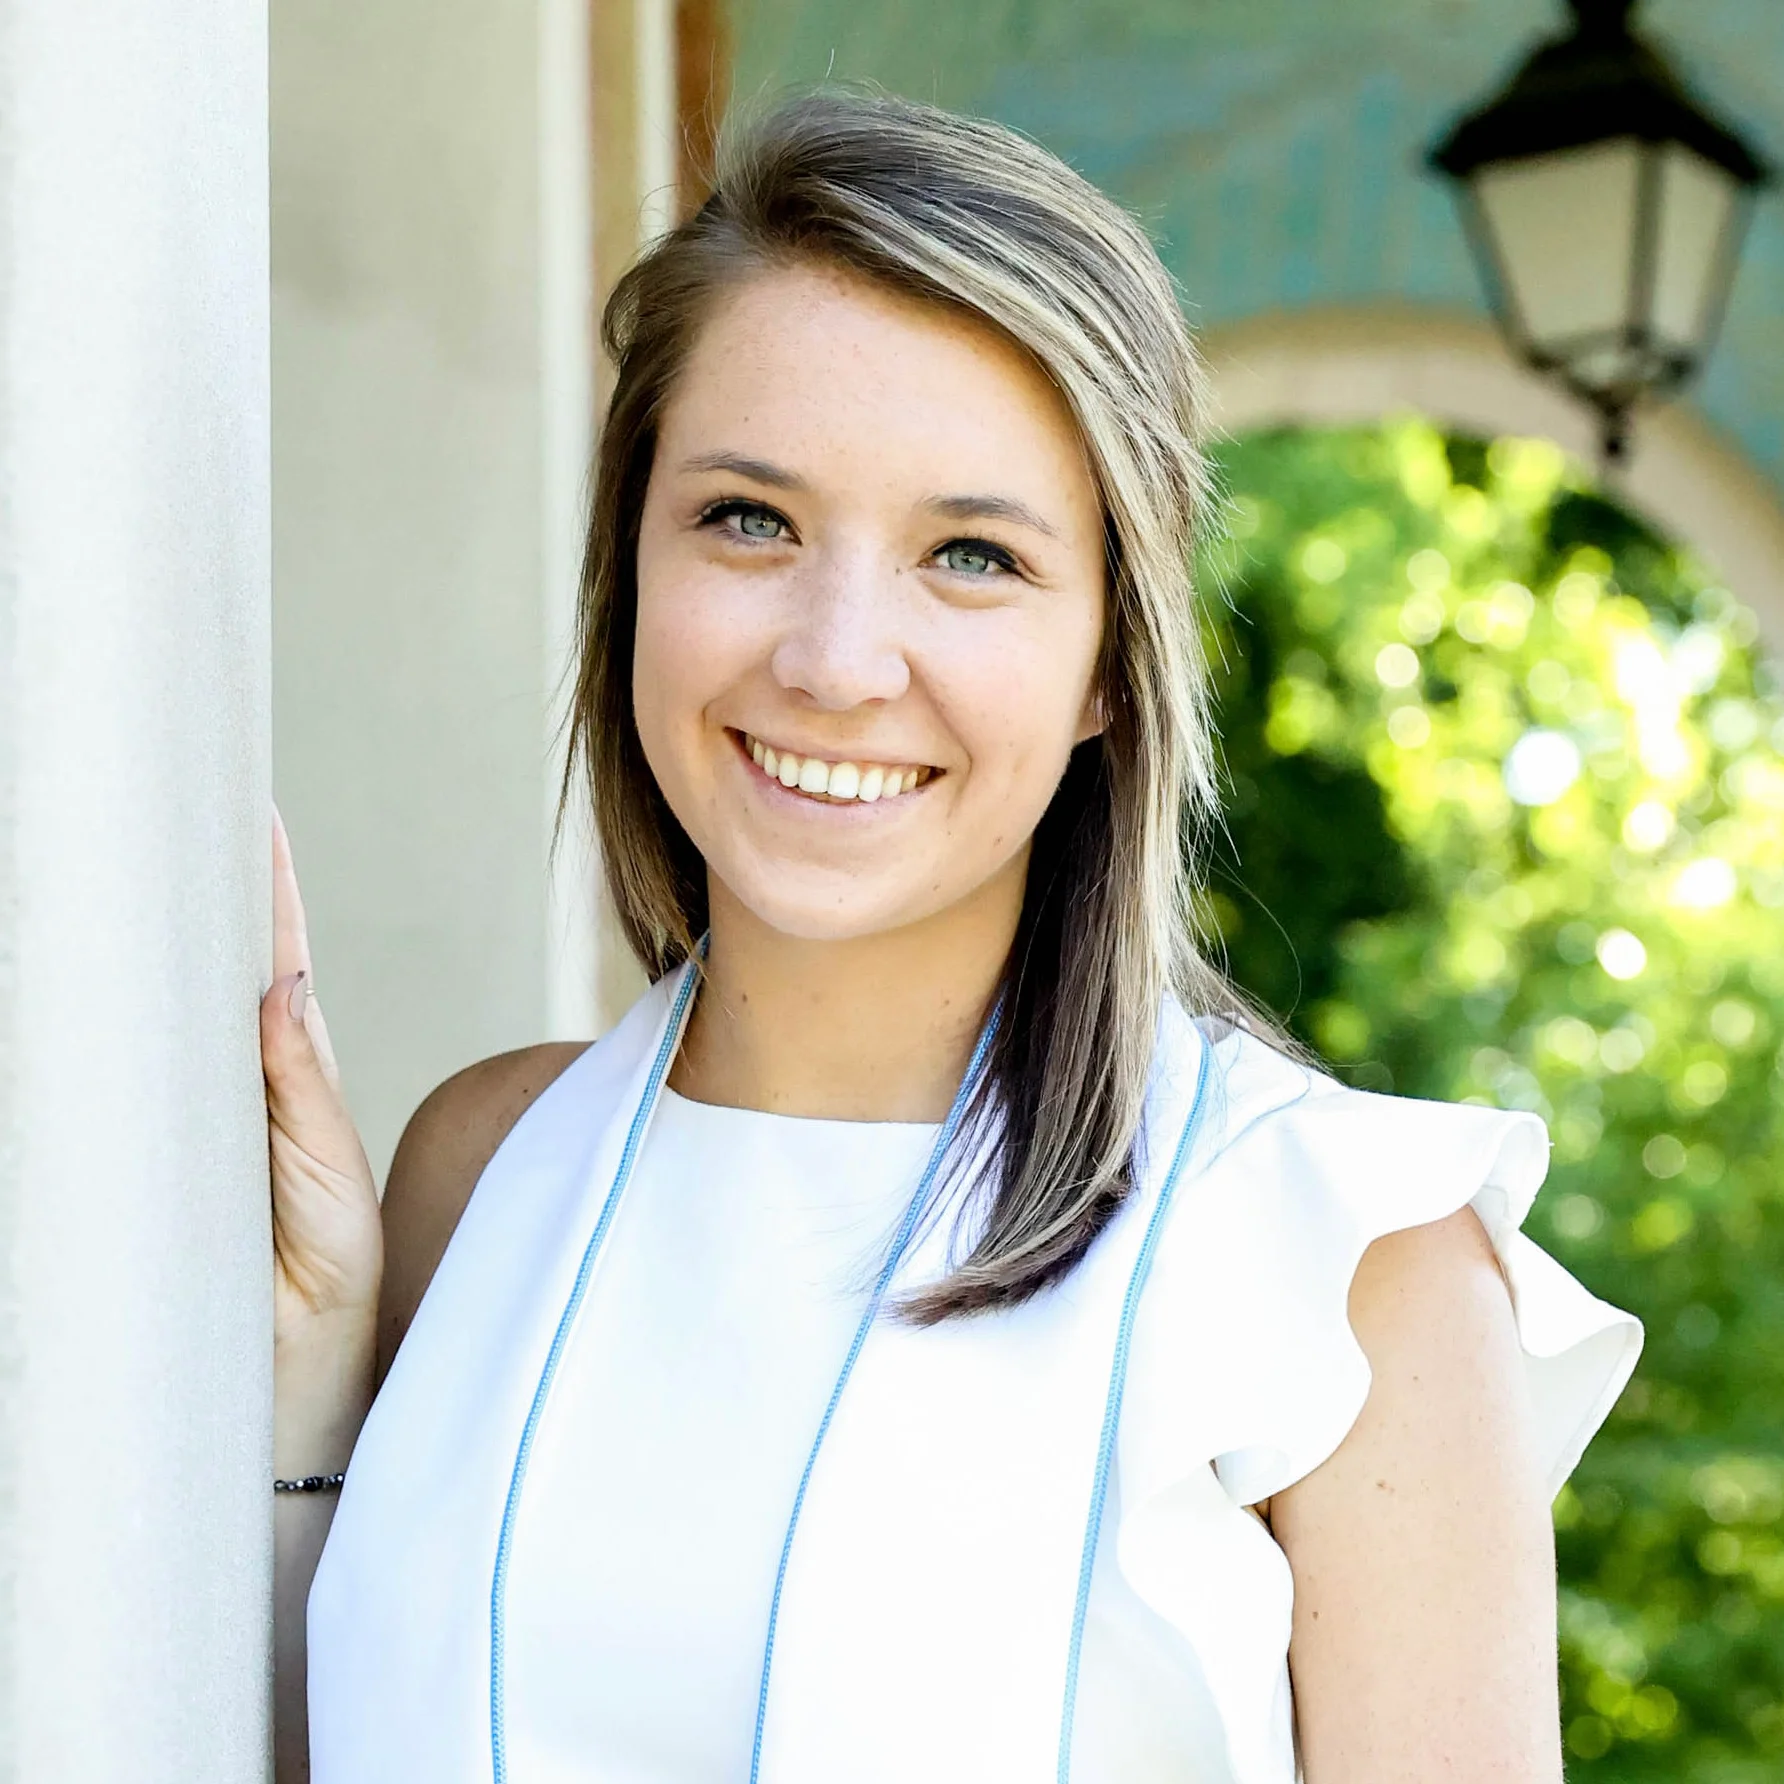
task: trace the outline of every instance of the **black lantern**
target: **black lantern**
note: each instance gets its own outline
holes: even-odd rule
[[[1606,459],[1623,455],[1630,412],[1645,398],[1675,390],[1700,368],[1722,322],[1754,191],[1772,178],[1758,152],[1694,101],[1663,59],[1629,27],[1634,0],[1570,0],[1572,30],[1539,45],[1498,95],[1460,120],[1430,152],[1430,164],[1451,178],[1495,316],[1514,347],[1534,368],[1557,377],[1600,415]]]

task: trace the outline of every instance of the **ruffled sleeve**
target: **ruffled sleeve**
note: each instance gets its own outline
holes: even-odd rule
[[[1535,1116],[1354,1092],[1283,1058],[1249,1036],[1234,1033],[1218,1045],[1205,1132],[1176,1192],[1136,1323],[1119,1444],[1120,1506],[1115,1555],[1129,1586],[1192,1645],[1222,1715],[1236,1784],[1285,1784],[1295,1776],[1286,1665],[1293,1587],[1284,1555],[1245,1509],[1301,1480],[1337,1450],[1366,1402],[1371,1372],[1347,1318],[1350,1287],[1362,1255],[1376,1238],[1475,1207],[1510,1285],[1550,1491],[1558,1490],[1632,1374],[1642,1339],[1638,1321],[1595,1297],[1519,1231],[1547,1170],[1547,1132]]]

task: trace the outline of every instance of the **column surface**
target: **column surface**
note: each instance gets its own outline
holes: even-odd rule
[[[0,13],[0,985],[0,1777],[12,1784],[242,1784],[266,1776],[270,1263],[255,1011],[266,961],[269,533],[266,20],[254,1],[9,0]]]

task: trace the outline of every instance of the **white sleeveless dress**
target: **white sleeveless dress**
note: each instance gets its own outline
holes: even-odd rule
[[[1235,1032],[1213,1041],[1173,1009],[1162,1019],[1139,1190],[1067,1283],[1012,1312],[918,1331],[870,1308],[873,1283],[933,1151],[933,1128],[808,1121],[688,1104],[662,1087],[692,985],[675,974],[538,1099],[487,1169],[361,1437],[310,1601],[312,1765],[315,1784],[428,1778],[430,1784],[835,1784],[923,1777],[934,1784],[1293,1784],[1295,1765],[1286,1660],[1292,1584],[1283,1554],[1244,1508],[1302,1478],[1340,1444],[1367,1395],[1368,1369],[1345,1318],[1350,1277],[1374,1237],[1475,1205],[1511,1280],[1550,1484],[1558,1487],[1627,1379],[1640,1344],[1636,1322],[1590,1296],[1517,1231],[1546,1167],[1546,1140],[1534,1118],[1348,1092]],[[950,1222],[931,1213],[887,1286],[892,1297],[945,1268]]]

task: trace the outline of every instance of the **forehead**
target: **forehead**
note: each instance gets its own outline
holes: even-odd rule
[[[796,264],[763,271],[724,296],[702,328],[664,414],[663,436],[696,451],[722,446],[773,460],[805,474],[821,474],[819,459],[867,460],[883,471],[920,472],[935,487],[976,487],[997,472],[996,482],[1053,485],[1053,503],[1094,502],[1094,490],[1079,430],[1061,394],[1027,354],[995,329],[959,310],[910,298],[828,265]]]

